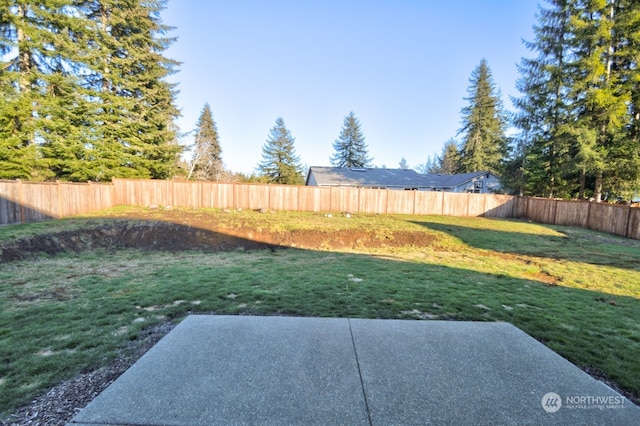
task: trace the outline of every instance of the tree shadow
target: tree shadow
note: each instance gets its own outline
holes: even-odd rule
[[[570,227],[538,225],[555,231],[560,235],[546,235],[490,229],[483,229],[451,224],[444,224],[427,220],[412,222],[434,231],[442,232],[458,239],[472,247],[499,252],[572,261],[576,262],[634,270],[640,270],[640,242],[624,238],[581,229],[577,231]]]
[[[49,214],[42,211],[14,201],[4,196],[0,196],[0,225],[17,224],[21,223],[43,221],[55,218]]]

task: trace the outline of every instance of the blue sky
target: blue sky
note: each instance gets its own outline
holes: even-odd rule
[[[471,73],[484,57],[487,61],[507,109],[513,109],[508,96],[516,96],[517,65],[522,57],[532,57],[521,41],[531,40],[538,0],[340,0],[215,0],[171,0],[162,15],[163,23],[176,28],[169,34],[178,38],[165,55],[181,62],[179,72],[170,79],[178,84],[177,104],[183,114],[178,123],[183,132],[192,130],[205,103],[209,103],[218,128],[225,166],[235,172],[252,173],[262,158],[262,148],[277,118],[282,117],[295,139],[296,151],[304,166],[327,166],[345,117],[352,110],[358,118],[375,166],[397,167],[403,156],[412,168],[425,162],[429,155],[439,154],[445,141],[457,135]],[[183,139],[184,145],[192,143],[191,137]]]

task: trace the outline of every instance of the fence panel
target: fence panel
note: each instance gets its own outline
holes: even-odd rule
[[[12,181],[0,181],[0,225],[15,223],[18,223],[22,221],[21,214],[21,205],[19,201],[19,183]]]
[[[536,222],[548,224],[553,224],[555,220],[556,206],[556,200],[539,198],[527,198],[527,207],[525,217]]]
[[[512,196],[495,194],[485,194],[484,215],[485,217],[500,218],[511,218],[516,217],[516,210],[517,198]]]
[[[640,240],[640,208],[630,208],[628,215],[628,221],[626,237]]]
[[[444,193],[444,196],[442,206],[442,214],[446,216],[468,216],[468,211],[467,207],[469,199],[469,194],[465,193]]]
[[[444,198],[445,194],[444,192],[427,191],[418,191],[415,195],[415,199],[414,214],[419,215],[442,215],[443,213]]]
[[[359,209],[359,189],[355,188],[339,187],[330,187],[329,190],[330,194],[329,205],[324,211],[337,212],[357,212]]]
[[[58,193],[58,184],[54,183],[21,182],[22,188],[20,202],[25,208],[23,210],[24,214],[23,221],[30,222],[40,221],[56,217],[60,217],[59,214],[61,200]]]
[[[358,213],[378,214],[382,214],[386,213],[386,207],[388,190],[369,189],[359,189],[359,204]]]
[[[486,201],[487,196],[491,196],[486,194],[478,194],[468,193],[467,203],[467,207],[466,216],[481,216],[485,215],[486,211],[485,207]]]
[[[629,207],[625,206],[597,203],[591,203],[590,210],[588,228],[593,230],[610,233],[623,236],[626,236],[627,232],[627,221],[629,217]]]
[[[300,211],[317,212],[326,212],[331,211],[331,188],[312,186],[299,187],[298,198],[298,203]]]
[[[387,213],[398,214],[413,214],[414,212],[415,203],[416,195],[418,191],[406,191],[394,190],[392,191],[388,191],[387,196]]]
[[[268,207],[269,209],[285,211],[299,211],[298,200],[298,193],[299,187],[291,185],[271,185],[268,187],[269,191],[269,200]]]
[[[58,183],[58,206],[57,217],[64,217],[76,214],[85,214],[110,208],[114,206],[113,185],[101,183]]]
[[[587,227],[589,212],[588,214],[589,207],[589,203],[585,202],[559,200],[556,201],[555,224],[560,225],[583,227]]]

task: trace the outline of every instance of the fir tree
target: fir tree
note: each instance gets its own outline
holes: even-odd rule
[[[177,64],[163,57],[162,53],[173,40],[163,37],[168,28],[161,24],[159,14],[165,2],[150,0],[18,0],[0,7],[0,93],[6,101],[0,105],[0,177],[39,180],[54,178],[69,180],[105,180],[114,176],[167,177],[177,164],[180,147],[176,144],[173,120],[179,113],[174,105],[174,90],[164,79]]]
[[[399,168],[402,169],[410,169],[410,167],[407,161],[404,157],[402,157],[400,162],[399,163]]]
[[[187,179],[194,177],[200,180],[219,180],[220,174],[223,170],[222,166],[221,149],[219,142],[217,129],[208,103],[204,106],[197,123],[194,144],[194,150]]]
[[[535,41],[525,43],[528,48],[539,55],[534,58],[524,58],[519,66],[520,78],[517,83],[517,88],[524,96],[512,100],[519,111],[514,115],[514,124],[522,130],[521,135],[513,140],[518,144],[511,147],[511,157],[507,166],[511,178],[521,178],[521,184],[514,184],[526,195],[564,196],[572,191],[572,185],[567,179],[572,170],[568,155],[572,141],[565,127],[576,120],[571,93],[572,82],[575,78],[571,41],[573,36],[571,24],[575,11],[575,0],[552,0],[549,9],[540,9],[538,16],[538,24],[534,27]]]
[[[262,149],[262,160],[258,167],[258,174],[264,178],[268,183],[285,184],[303,184],[302,168],[299,157],[296,156],[294,144],[295,140],[286,126],[283,119],[278,117],[274,126],[270,131],[268,139]]]
[[[460,168],[460,156],[458,148],[458,144],[455,139],[449,139],[445,144],[442,149],[442,153],[438,158],[438,173],[445,174],[453,174],[457,173]]]
[[[335,141],[333,145],[335,152],[330,160],[333,166],[338,167],[351,167],[360,168],[369,167],[372,161],[368,156],[368,149],[362,132],[360,123],[352,111],[344,118],[343,126],[339,138]]]
[[[460,172],[464,173],[480,171],[489,171],[500,174],[501,161],[506,153],[506,142],[504,133],[506,124],[506,120],[499,94],[496,89],[487,61],[483,59],[478,66],[472,73],[468,90],[469,95],[466,99],[470,104],[462,110],[462,127],[460,132],[463,136],[460,157]]]

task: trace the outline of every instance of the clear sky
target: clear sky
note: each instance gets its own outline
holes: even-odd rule
[[[457,135],[472,70],[485,58],[507,109],[513,109],[508,96],[516,96],[517,65],[522,57],[532,57],[521,41],[532,39],[538,0],[170,0],[162,16],[164,24],[175,27],[170,35],[179,38],[164,55],[181,62],[180,71],[169,80],[179,83],[177,104],[183,114],[178,123],[183,133],[193,129],[205,103],[209,103],[219,132],[223,161],[226,167],[235,172],[252,173],[262,158],[262,148],[277,118],[282,117],[295,139],[296,152],[305,166],[329,166],[334,142],[339,136],[344,117],[352,110],[359,121],[375,166],[397,167],[403,156],[412,168],[425,162],[428,156],[440,153],[444,142]],[[182,143],[191,144],[194,138],[186,137]]]

